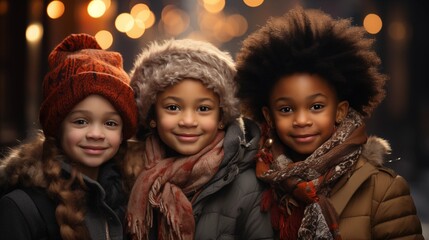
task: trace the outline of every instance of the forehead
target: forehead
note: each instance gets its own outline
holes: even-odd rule
[[[334,89],[326,80],[321,77],[317,75],[305,73],[299,73],[291,75],[285,76],[279,79],[273,87],[270,95],[270,99],[275,99],[284,97],[291,98],[305,98],[316,94],[320,94],[330,98],[336,99],[336,94]]]
[[[213,90],[206,87],[201,81],[192,79],[185,79],[173,85],[168,87],[162,92],[158,93],[158,99],[162,99],[168,97],[174,97],[184,99],[195,98],[199,99],[204,98],[211,99],[219,101],[219,97]]]

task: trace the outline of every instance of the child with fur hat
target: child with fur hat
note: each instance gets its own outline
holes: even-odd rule
[[[351,26],[351,21],[346,19],[335,19],[320,10],[307,10],[296,8],[280,17],[270,19],[265,25],[245,39],[237,57],[237,72],[238,94],[248,114],[261,124],[262,136],[256,171],[258,178],[270,184],[272,188],[263,195],[262,208],[271,212],[273,226],[279,239],[422,239],[422,228],[407,183],[402,177],[383,165],[384,158],[391,150],[386,140],[373,136],[367,137],[364,122],[384,97],[385,75],[379,72],[380,59],[372,48],[373,40],[365,36],[363,27]]]
[[[0,163],[0,187],[8,193],[0,199],[0,235],[3,239],[124,239],[123,225],[127,198],[122,186],[121,166],[127,145],[127,140],[135,134],[137,127],[137,109],[134,99],[134,92],[129,85],[130,79],[124,69],[120,53],[102,50],[94,37],[86,34],[72,34],[63,40],[49,55],[50,70],[43,79],[43,99],[40,110],[40,121],[43,131],[14,149]]]
[[[131,192],[128,207],[128,229],[133,239],[223,239],[271,239],[273,235],[269,214],[260,212],[260,201],[264,186],[256,177],[254,167],[260,132],[258,126],[249,120],[240,117],[238,102],[235,96],[235,86],[233,82],[235,67],[231,56],[208,43],[189,39],[169,40],[160,43],[154,42],[139,55],[131,72],[131,85],[136,93],[136,100],[139,111],[141,129],[148,129],[147,134],[137,134],[140,141],[127,155],[126,160],[131,163],[129,169],[137,177]]]

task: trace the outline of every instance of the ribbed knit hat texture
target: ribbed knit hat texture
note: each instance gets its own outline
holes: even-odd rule
[[[163,91],[168,87],[177,83],[184,79],[192,79],[199,80],[208,88],[213,90],[220,98],[220,105],[222,109],[222,114],[223,122],[227,124],[239,116],[239,102],[235,95],[236,91],[236,87],[233,79],[236,71],[234,61],[228,52],[224,52],[219,49],[210,43],[196,40],[186,39],[176,40],[175,38],[161,42],[153,42],[139,54],[130,73],[131,79],[131,85],[135,91],[137,105],[140,115],[140,121],[143,126],[147,126],[149,120],[148,113],[152,105],[155,103],[157,94]]]
[[[97,94],[104,97],[113,105],[120,115],[123,121],[123,134],[124,139],[128,139],[135,134],[137,126],[137,109],[132,88],[129,85],[130,81],[129,77],[123,68],[123,60],[121,54],[117,52],[102,50],[94,37],[87,34],[71,34],[55,47],[48,57],[50,71],[46,74],[42,84],[43,96],[39,119],[46,136],[58,137],[61,124],[64,119],[74,106],[91,94]]]

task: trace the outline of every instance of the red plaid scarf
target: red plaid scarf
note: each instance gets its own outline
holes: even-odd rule
[[[134,239],[148,239],[150,229],[153,225],[153,209],[159,209],[160,213],[159,230],[157,239],[193,239],[195,228],[192,206],[186,195],[195,193],[215,175],[224,156],[223,148],[224,132],[220,130],[213,142],[212,142],[198,153],[191,156],[187,156],[164,158],[164,150],[162,149],[158,139],[152,136],[148,137],[145,143],[145,149],[144,156],[145,166],[143,170],[139,175],[132,189],[128,206],[127,221],[128,219],[128,229]]]

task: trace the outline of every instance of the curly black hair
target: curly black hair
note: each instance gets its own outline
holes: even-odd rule
[[[329,83],[336,91],[339,100],[347,100],[351,106],[365,117],[369,117],[376,106],[382,101],[385,96],[384,86],[387,79],[386,75],[379,72],[381,61],[373,48],[374,39],[367,37],[363,27],[351,26],[351,19],[335,19],[320,10],[310,9],[305,10],[300,7],[291,10],[281,17],[272,18],[263,26],[245,39],[241,48],[237,55],[237,71],[236,80],[239,88],[237,95],[242,100],[243,113],[259,122],[264,120],[261,109],[264,106],[268,106],[269,95],[274,85],[280,78],[297,73],[307,73],[319,75]]]

